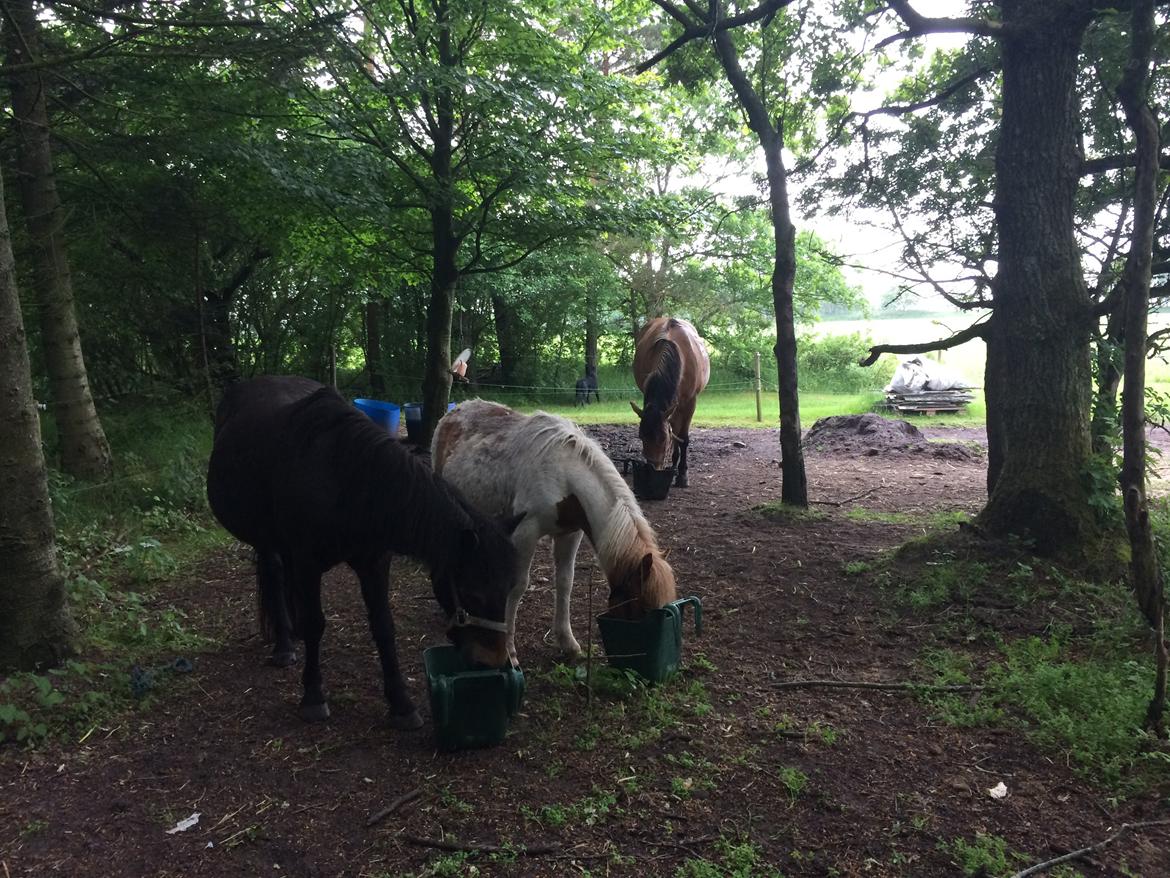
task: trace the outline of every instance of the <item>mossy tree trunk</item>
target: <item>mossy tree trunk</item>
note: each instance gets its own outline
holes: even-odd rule
[[[40,70],[25,70],[10,74],[10,87],[17,134],[16,150],[20,198],[31,242],[33,262],[33,285],[38,306],[40,334],[59,438],[62,469],[81,478],[99,478],[109,475],[112,456],[94,404],[84,360],[75,309],[71,276],[62,234],[64,219],[53,170],[44,80]],[[30,64],[41,57],[39,28],[32,0],[9,0],[4,5],[4,28],[8,62],[12,65]]]
[[[64,582],[56,560],[54,529],[37,412],[32,393],[28,352],[16,283],[9,230],[4,208],[3,187],[0,182],[0,669],[32,669],[54,665],[69,654],[75,630],[66,604]]]
[[[1004,31],[1002,36],[1003,108],[996,158],[995,212],[999,242],[999,269],[994,289],[994,317],[988,328],[987,393],[990,431],[996,439],[989,472],[989,500],[979,520],[990,533],[1027,538],[1044,555],[1092,552],[1102,536],[1101,525],[1092,507],[1085,475],[1091,453],[1090,297],[1081,271],[1080,252],[1074,238],[1074,202],[1081,170],[1080,107],[1076,86],[1081,42],[1090,19],[1088,4],[1036,4],[1026,0],[1002,0]]]
[[[1136,158],[1132,239],[1122,278],[1124,293],[1124,373],[1125,387],[1122,404],[1123,461],[1120,481],[1125,503],[1125,518],[1131,549],[1131,578],[1141,609],[1154,631],[1157,666],[1154,693],[1147,712],[1147,723],[1164,737],[1168,655],[1165,637],[1165,595],[1161,567],[1151,529],[1147,499],[1145,416],[1145,367],[1147,356],[1147,322],[1158,193],[1160,135],[1148,98],[1150,60],[1154,35],[1154,0],[1142,0],[1133,4],[1130,57],[1118,91],[1128,124],[1135,136]]]

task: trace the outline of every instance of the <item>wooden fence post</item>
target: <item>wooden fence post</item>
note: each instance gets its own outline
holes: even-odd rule
[[[757,422],[762,422],[761,384],[761,356],[759,352],[755,352],[755,386],[756,408],[756,414]]]

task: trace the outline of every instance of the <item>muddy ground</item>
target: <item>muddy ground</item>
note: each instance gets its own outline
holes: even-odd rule
[[[454,754],[436,752],[430,728],[402,734],[386,727],[376,665],[355,580],[345,569],[329,574],[324,592],[329,623],[322,656],[334,717],[309,725],[297,719],[298,670],[265,666],[266,649],[255,634],[251,563],[243,551],[228,551],[160,590],[155,600],[174,603],[219,644],[193,657],[196,671],[151,706],[77,741],[34,750],[0,749],[0,875],[8,876],[141,876],[654,875],[683,875],[935,876],[960,874],[954,842],[998,835],[1029,860],[1043,860],[1102,839],[1123,821],[1159,817],[1166,789],[1119,803],[1079,778],[1058,752],[1038,750],[1009,727],[953,728],[932,718],[930,707],[904,692],[774,688],[778,681],[811,678],[877,681],[912,680],[919,650],[955,636],[944,611],[921,615],[896,608],[871,579],[844,570],[925,530],[913,517],[950,510],[977,511],[983,499],[985,457],[978,452],[955,459],[895,452],[861,455],[809,452],[810,491],[825,519],[778,523],[751,509],[778,496],[778,437],[769,431],[695,430],[691,448],[691,487],[645,507],[678,576],[681,594],[703,598],[706,628],[702,638],[687,634],[684,672],[660,690],[619,699],[600,692],[588,705],[546,635],[551,623],[550,553],[540,551],[517,638],[528,681],[527,699],[502,747]],[[425,716],[421,648],[443,641],[441,619],[421,570],[400,560],[394,574],[399,651]],[[1170,875],[1170,831],[1136,834],[1074,866],[1084,876]],[[994,603],[981,609],[985,625],[1041,634],[1047,619]],[[580,557],[573,629],[586,643],[589,551]],[[632,430],[601,427],[592,431],[616,456],[632,446]],[[466,857],[419,842],[505,847],[505,852]],[[853,507],[906,514],[897,524],[848,517]],[[417,790],[417,797],[371,827],[367,819],[399,797]],[[978,444],[971,431],[933,430],[927,435]],[[196,811],[198,825],[175,835],[166,830]],[[988,791],[1002,781],[1009,795],[997,800]]]

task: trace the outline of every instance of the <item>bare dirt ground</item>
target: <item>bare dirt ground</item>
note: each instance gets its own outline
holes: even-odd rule
[[[777,681],[807,678],[889,681],[915,678],[914,659],[925,644],[951,636],[939,617],[899,611],[870,579],[843,570],[924,531],[924,525],[854,519],[850,507],[909,515],[979,509],[983,498],[984,458],[942,459],[920,454],[809,454],[810,494],[827,514],[823,520],[778,523],[751,509],[778,496],[777,437],[769,431],[696,430],[691,445],[691,487],[645,508],[677,573],[681,594],[703,598],[706,626],[701,639],[687,633],[684,670],[669,685],[623,700],[597,696],[588,706],[544,638],[551,623],[550,556],[539,552],[517,639],[529,684],[525,705],[500,748],[453,754],[436,752],[429,726],[412,734],[390,731],[356,582],[346,569],[331,572],[324,589],[329,624],[322,654],[334,717],[313,726],[298,720],[299,671],[265,666],[266,649],[255,634],[252,566],[244,552],[228,552],[162,589],[155,599],[174,603],[220,644],[194,657],[195,673],[150,706],[78,741],[33,750],[0,749],[0,875],[9,876],[138,876],[673,875],[931,876],[959,875],[954,840],[997,835],[1030,860],[1043,860],[1101,839],[1124,821],[1163,816],[1166,789],[1121,803],[1081,780],[1059,753],[1038,750],[1009,727],[953,728],[932,718],[930,708],[905,692],[774,688]],[[394,571],[399,650],[425,716],[421,648],[443,641],[442,621],[422,571],[400,559]],[[1170,876],[1170,835],[1165,828],[1137,835],[1074,866],[1084,876]],[[1046,621],[1007,607],[985,607],[986,624],[1040,633]],[[587,629],[588,548],[580,559],[573,627],[584,644]],[[418,844],[419,839],[533,850],[472,857]],[[632,430],[604,426],[591,431],[616,456],[633,447]],[[755,866],[740,872],[720,838],[755,854]],[[415,789],[418,797],[371,827],[368,817]],[[198,825],[175,835],[165,830],[196,811]],[[929,437],[979,441],[977,436],[933,430]],[[1002,780],[1009,795],[997,800],[987,792]],[[721,865],[700,872],[703,858]]]

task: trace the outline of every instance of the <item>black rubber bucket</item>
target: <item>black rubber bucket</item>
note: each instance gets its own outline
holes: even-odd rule
[[[633,490],[635,495],[639,500],[658,501],[666,499],[675,476],[675,468],[671,467],[663,470],[657,470],[642,461],[633,461]]]

